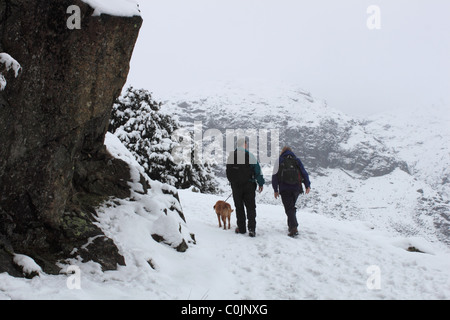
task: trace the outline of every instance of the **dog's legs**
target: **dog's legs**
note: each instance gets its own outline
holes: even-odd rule
[[[224,216],[223,215],[222,219],[224,226],[224,230],[226,230],[226,217]]]
[[[221,221],[221,217],[218,213],[217,215],[219,224],[219,227],[222,227]]]
[[[230,222],[230,216],[228,216],[228,229],[232,228],[231,227]]]

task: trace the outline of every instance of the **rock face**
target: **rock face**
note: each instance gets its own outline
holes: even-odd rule
[[[66,257],[75,248],[87,243],[89,238],[95,237],[86,251],[85,259],[97,260],[106,269],[115,269],[117,263],[123,263],[123,259],[112,241],[103,236],[101,230],[92,223],[93,207],[109,196],[126,197],[129,193],[128,187],[129,171],[125,163],[110,156],[104,148],[104,140],[113,103],[119,95],[128,75],[130,60],[142,21],[141,17],[92,16],[93,9],[80,0],[51,0],[45,1],[13,0],[0,0],[0,52],[7,52],[23,66],[19,77],[8,79],[8,85],[0,94],[0,189],[0,270],[13,272],[7,261],[13,252],[29,255],[42,266],[45,272],[54,273],[60,271],[53,263],[61,257]],[[67,7],[77,5],[81,10],[81,29],[70,30],[67,26]]]
[[[255,82],[254,86],[246,83],[240,86],[235,84],[211,89],[211,92],[192,92],[180,94],[168,99],[163,108],[167,113],[178,115],[181,122],[189,128],[193,128],[195,120],[201,122],[203,131],[210,129],[218,129],[222,134],[223,139],[222,144],[225,148],[226,130],[231,129],[254,129],[279,130],[279,147],[286,145],[290,146],[302,160],[306,168],[312,172],[320,172],[325,168],[341,168],[355,173],[365,178],[381,176],[392,172],[398,168],[404,171],[408,170],[406,163],[397,159],[394,153],[388,148],[375,136],[367,132],[362,122],[354,119],[337,110],[331,108],[323,101],[315,99],[311,94],[300,89],[293,85],[286,85],[272,86]],[[205,139],[207,145],[210,141]]]

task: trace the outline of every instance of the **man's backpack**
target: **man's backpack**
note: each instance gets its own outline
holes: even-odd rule
[[[297,185],[297,184],[301,185],[302,181],[301,171],[296,158],[290,155],[289,155],[285,157],[284,161],[280,163],[279,167],[278,176],[279,181],[288,184],[293,185]]]
[[[249,153],[242,150],[236,150],[231,153],[227,161],[226,174],[228,179],[232,185],[240,185],[244,184],[249,181],[253,178],[253,172],[250,165]]]

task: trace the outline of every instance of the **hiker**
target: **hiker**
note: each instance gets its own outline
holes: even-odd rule
[[[301,161],[292,151],[290,147],[285,146],[282,150],[279,158],[275,165],[272,177],[272,184],[274,191],[274,195],[276,200],[280,194],[285,211],[289,230],[288,236],[295,237],[298,233],[298,224],[296,216],[296,202],[300,194],[303,194],[302,182],[305,186],[307,195],[310,191],[310,184],[309,176],[304,167]]]
[[[237,147],[234,152],[231,152],[227,161],[226,174],[228,179],[231,184],[232,191],[236,212],[237,224],[236,233],[245,234],[247,229],[246,226],[246,218],[248,221],[248,229],[250,237],[255,237],[256,221],[256,205],[255,200],[257,184],[259,187],[259,192],[261,193],[265,182],[261,170],[260,166],[254,155],[248,151],[248,143],[246,139],[240,138],[237,143]],[[247,216],[245,212],[246,208]]]

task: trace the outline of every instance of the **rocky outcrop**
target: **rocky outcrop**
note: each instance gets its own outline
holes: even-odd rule
[[[218,129],[222,134],[222,145],[226,148],[227,130],[232,129],[279,130],[279,139],[278,144],[281,149],[285,145],[290,146],[302,160],[306,168],[312,172],[320,172],[326,168],[341,168],[355,173],[364,178],[380,176],[391,173],[398,168],[404,171],[409,171],[406,163],[398,158],[377,136],[366,132],[362,121],[354,119],[338,111],[327,106],[325,102],[315,99],[308,93],[290,86],[282,87],[271,87],[265,91],[259,88],[232,86],[224,87],[210,93],[184,93],[169,99],[162,108],[167,112],[179,116],[180,121],[192,130],[195,121],[200,121],[204,133],[210,129]],[[209,139],[205,139],[205,145],[210,144]]]
[[[14,252],[29,255],[48,273],[57,273],[56,261],[69,255],[77,247],[90,243],[77,253],[85,259],[99,262],[104,269],[113,269],[124,262],[116,247],[93,222],[94,207],[110,196],[125,197],[129,194],[127,182],[130,178],[128,166],[122,161],[111,157],[105,150],[104,141],[113,103],[119,95],[128,75],[130,60],[142,21],[141,17],[92,16],[94,9],[79,0],[56,0],[40,1],[18,0],[0,0],[0,52],[6,52],[19,62],[22,68],[19,77],[9,79],[5,90],[0,92],[0,187],[0,272],[14,270],[8,262]],[[77,5],[81,10],[81,29],[70,30],[67,26],[67,7]]]
[[[313,127],[307,126],[301,126],[284,130],[282,137],[283,144],[289,144],[296,150],[301,150],[303,161],[307,167],[313,170],[319,171],[323,168],[339,168],[354,172],[364,178],[382,176],[390,173],[399,168],[404,171],[408,170],[406,163],[396,158],[395,156],[384,144],[377,140],[376,136],[366,134],[363,127],[360,122],[354,120],[338,122],[329,118],[321,120],[318,125]]]

